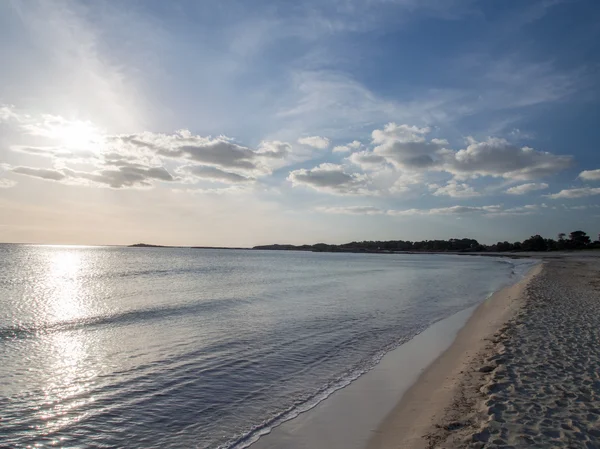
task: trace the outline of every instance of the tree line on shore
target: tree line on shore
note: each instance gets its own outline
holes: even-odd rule
[[[283,250],[300,250],[322,252],[395,252],[399,251],[420,252],[489,252],[530,251],[552,251],[594,249],[600,249],[600,240],[592,241],[585,231],[572,231],[568,236],[561,232],[556,240],[543,237],[539,235],[535,235],[521,242],[498,242],[492,245],[480,244],[477,240],[465,238],[461,239],[413,241],[394,240],[390,241],[370,241],[354,242],[338,245],[320,243],[313,245],[266,245],[254,247],[254,249]]]
[[[592,241],[586,232],[578,230],[570,233],[568,237],[565,233],[558,234],[557,240],[544,238],[539,235],[535,235],[521,242],[516,242],[512,243],[506,242],[499,242],[489,247],[491,251],[555,251],[568,250],[591,249],[600,249],[600,234],[598,240]]]

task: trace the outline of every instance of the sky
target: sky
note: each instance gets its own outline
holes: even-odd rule
[[[341,243],[358,240],[411,240],[473,237],[484,243],[521,240],[537,233],[549,237],[581,229],[596,237],[600,231],[600,7],[598,0],[450,0],[158,1],[5,0],[0,7],[0,241],[57,244],[130,244],[140,242],[169,245],[247,246],[272,243]]]

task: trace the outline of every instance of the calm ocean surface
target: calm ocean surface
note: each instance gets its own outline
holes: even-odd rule
[[[533,262],[479,257],[427,255],[330,254],[324,253],[100,247],[67,247],[0,245],[0,447],[14,447],[243,448],[271,427],[310,408],[369,369],[387,352],[437,321],[484,300],[490,293],[518,280]]]

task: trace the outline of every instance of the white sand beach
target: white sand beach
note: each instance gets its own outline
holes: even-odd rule
[[[600,443],[600,259],[595,254],[575,253],[549,257],[522,282],[497,294],[479,308],[459,334],[452,346],[426,370],[372,437],[368,448],[458,448],[575,447],[598,448]]]

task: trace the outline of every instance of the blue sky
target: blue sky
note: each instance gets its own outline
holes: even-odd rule
[[[449,0],[340,0],[293,2],[99,1],[33,1],[5,1],[0,4],[0,188],[0,241],[95,244],[125,244],[140,241],[165,244],[232,245],[333,242],[369,239],[411,239],[470,237],[489,243],[499,240],[519,240],[536,233],[551,236],[581,228],[596,236],[600,205],[600,84],[600,4],[592,0],[501,1]]]

